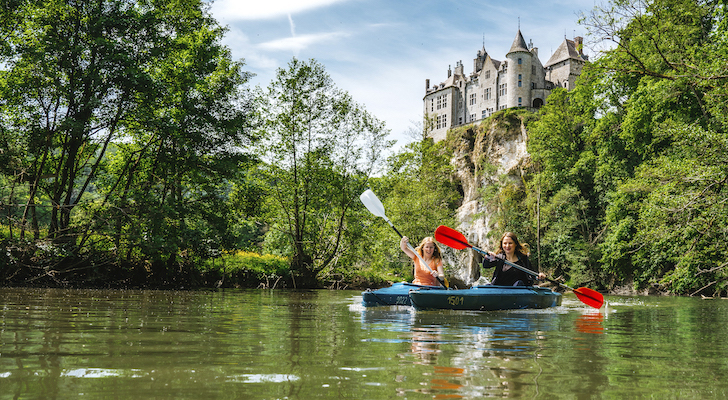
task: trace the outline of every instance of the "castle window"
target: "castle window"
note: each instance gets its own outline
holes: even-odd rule
[[[518,87],[522,87],[522,76],[520,73],[518,76]]]
[[[475,105],[477,101],[477,94],[475,93],[471,93],[469,97],[470,97],[470,101],[469,104],[471,105]]]
[[[442,96],[437,96],[437,109],[439,110],[447,107],[447,95],[440,95]]]
[[[485,94],[484,96],[486,100],[491,99],[492,97],[492,88],[486,88],[485,90]]]
[[[476,120],[476,114],[471,114],[470,116],[470,120],[471,122]]]
[[[505,83],[500,85],[499,86],[499,96],[505,96],[507,92],[507,87]]]
[[[439,115],[437,116],[436,125],[436,129],[440,129],[448,127],[447,126],[447,115]]]
[[[518,64],[521,65],[522,63],[522,58],[518,58]]]
[[[492,71],[488,70],[485,73],[485,79],[490,79],[490,72]]]
[[[518,100],[518,106],[521,107],[522,105],[522,97],[519,97]]]
[[[485,119],[488,115],[487,113],[487,109],[483,109],[485,110],[482,110],[482,114],[481,119]]]

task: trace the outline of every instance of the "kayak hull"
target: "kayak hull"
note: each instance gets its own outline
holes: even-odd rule
[[[366,307],[381,306],[391,306],[396,305],[407,306],[411,306],[411,303],[409,295],[410,290],[427,289],[434,289],[440,286],[433,286],[419,285],[406,282],[399,282],[392,285],[392,286],[374,290],[368,289],[362,293],[362,305]]]
[[[487,285],[461,290],[447,290],[435,288],[423,288],[411,291],[409,295],[411,303],[416,309],[443,309],[466,310],[477,310],[482,311],[512,309],[542,309],[561,305],[562,295],[548,288],[519,286],[503,286]]]

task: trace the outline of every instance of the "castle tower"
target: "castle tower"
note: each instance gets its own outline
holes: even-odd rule
[[[531,106],[531,91],[532,59],[533,55],[529,50],[519,28],[517,34],[509,51],[506,56],[508,62],[506,79],[507,87],[505,99],[501,99],[501,106],[505,100],[507,107]]]
[[[473,61],[474,61],[473,72],[476,73],[480,72],[487,57],[487,53],[484,46],[481,50],[479,50],[476,57]]]
[[[581,51],[583,40],[580,36],[571,41],[566,39],[545,66],[540,61],[537,48],[525,41],[519,27],[518,31],[505,60],[500,61],[493,58],[487,53],[484,44],[473,60],[473,71],[466,74],[462,60],[457,61],[455,68],[448,66],[447,77],[444,81],[431,85],[429,78],[425,82],[425,95],[423,99],[423,110],[428,122],[429,136],[436,141],[443,140],[450,128],[470,124],[477,124],[499,111],[507,108],[522,107],[534,110],[542,106],[554,87],[563,87],[572,89],[588,57]]]
[[[588,61],[588,57],[583,54],[583,37],[576,36],[573,41],[565,38],[564,40],[544,66],[548,70],[546,79],[552,82],[557,87],[562,87],[568,89],[572,89],[575,85],[576,79],[580,76],[583,65]]]

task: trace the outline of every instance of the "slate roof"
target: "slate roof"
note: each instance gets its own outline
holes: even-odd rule
[[[585,61],[585,58],[579,53],[573,40],[565,39],[564,40],[550,58],[544,66],[546,68],[568,59],[575,59],[581,61]]]
[[[528,47],[524,39],[520,30],[521,29],[519,29],[510,49],[508,53],[506,54],[509,54],[515,52],[529,52]]]

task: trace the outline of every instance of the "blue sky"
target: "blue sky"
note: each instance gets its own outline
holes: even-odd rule
[[[484,43],[487,52],[496,60],[503,60],[519,28],[528,44],[530,39],[539,50],[539,57],[544,64],[566,37],[586,36],[586,29],[578,24],[579,14],[588,12],[594,5],[594,0],[535,0],[483,1],[415,0],[215,0],[210,11],[218,21],[229,28],[223,43],[231,48],[233,59],[245,59],[245,69],[256,74],[250,83],[254,86],[266,87],[274,77],[277,68],[284,68],[293,56],[305,60],[313,58],[324,65],[337,87],[347,91],[353,99],[386,124],[398,147],[413,140],[407,133],[422,119],[422,103],[427,78],[434,85],[447,79],[447,68],[462,60],[466,73],[472,72],[473,59]],[[588,46],[585,52],[591,56]]]

